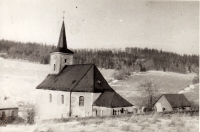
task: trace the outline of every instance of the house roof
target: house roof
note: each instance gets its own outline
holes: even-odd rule
[[[63,69],[59,74],[49,74],[43,82],[36,87],[36,89],[56,90],[61,91],[81,92],[99,92],[110,91],[114,91],[108,84],[100,72],[94,64],[79,64],[77,65],[66,65]]]
[[[119,107],[127,107],[134,106],[126,100],[114,91],[113,92],[107,91],[103,93],[99,96],[99,97],[93,104],[93,106],[99,106],[112,108]]]
[[[171,106],[175,108],[176,107],[184,107],[191,106],[189,101],[187,99],[183,94],[163,94],[158,100],[163,96],[165,97],[170,104]]]
[[[60,33],[58,44],[55,50],[51,51],[54,52],[59,52],[71,54],[74,54],[72,51],[67,48],[67,44],[66,37],[65,28],[64,21],[63,21]]]
[[[11,98],[7,98],[4,97],[0,98],[0,110],[3,109],[17,108],[18,108],[17,103],[13,100]]]

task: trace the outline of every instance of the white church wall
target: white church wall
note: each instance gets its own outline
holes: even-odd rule
[[[36,120],[52,119],[57,118],[65,118],[69,117],[69,101],[70,93],[68,92],[48,90],[38,90],[37,98],[36,103],[36,107],[37,111]],[[64,97],[64,102],[62,105],[62,94]],[[52,100],[50,103],[50,93],[52,96]]]
[[[71,104],[72,112],[72,116],[75,117],[88,117],[92,116],[92,106],[94,101],[99,97],[101,93],[97,93],[81,92],[73,92],[71,96],[72,98],[72,106]],[[82,96],[84,97],[84,106],[79,106],[79,97]]]
[[[102,93],[92,93],[92,101],[95,102],[99,97]],[[92,104],[93,104],[93,103],[92,102]]]

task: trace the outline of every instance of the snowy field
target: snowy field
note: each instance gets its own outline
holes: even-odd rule
[[[23,61],[18,60],[14,60],[0,59],[0,97],[4,95],[5,96],[9,98],[11,98],[17,101],[29,102],[34,103],[35,101],[36,89],[35,89],[37,85],[41,83],[46,77],[49,73],[50,69],[50,65],[45,65],[34,63]],[[113,75],[114,70],[112,70],[100,69],[100,70],[104,77],[108,80],[112,78],[112,73]]]
[[[0,126],[0,132],[67,132],[94,132],[92,131],[102,132],[117,131],[115,132],[132,131],[139,131],[160,132],[164,131],[169,132],[194,132],[198,131],[199,127],[198,126],[199,122],[198,117],[193,117],[186,115],[167,117],[163,117],[152,115],[139,115],[137,116],[125,116],[113,118],[109,117],[90,119],[83,119],[75,121],[61,122],[55,122],[55,121],[43,123],[37,123],[34,125],[9,125],[5,127]],[[35,87],[44,80],[44,79],[48,74],[50,70],[50,66],[16,60],[10,60],[0,59],[0,96],[4,95],[17,101],[29,102],[34,103],[36,91]],[[187,94],[192,97],[195,94],[190,91],[195,91],[197,94],[194,100],[198,98],[197,88],[199,90],[199,85],[192,86],[191,83],[194,74],[180,74],[168,72],[153,71],[149,71],[145,73],[133,73],[133,75],[124,80],[113,80],[110,84],[114,89],[126,98],[127,98],[131,95],[138,94],[135,90],[136,83],[150,78],[160,83],[161,90],[165,90],[166,87],[171,87],[167,90],[175,89],[176,92],[180,91],[184,92],[187,91]],[[106,80],[110,80],[113,76],[114,70],[100,69],[101,72],[106,79]]]
[[[139,91],[138,93],[138,88],[139,84],[145,81],[150,80],[157,86],[159,92],[163,94],[166,93],[181,93],[185,94],[187,98],[191,99],[194,101],[198,102],[199,98],[199,85],[192,85],[192,80],[196,75],[195,73],[185,74],[175,73],[171,72],[155,71],[146,71],[148,72],[143,72],[135,73],[135,72],[129,77],[126,78],[128,79],[120,80],[114,80],[110,83],[111,87],[115,89],[118,93],[124,97],[129,101],[134,104],[134,100],[133,97],[141,93]],[[192,98],[189,96],[193,96]]]
[[[50,65],[45,65],[18,60],[14,60],[0,59],[0,97],[4,95],[9,98],[11,98],[17,101],[29,102],[34,103],[35,101],[36,90],[36,86],[42,82],[48,74],[50,70]],[[197,86],[192,86],[192,80],[195,75],[194,73],[190,74],[181,74],[170,72],[154,71],[150,71],[143,73],[134,73],[129,77],[123,80],[115,80],[113,79],[114,69],[107,69],[99,68],[100,71],[107,81],[109,81],[112,88],[113,88],[121,95],[132,103],[135,101],[131,99],[134,95],[138,95],[137,87],[140,82],[147,80],[151,80],[156,83],[157,87],[158,87],[160,92],[165,93],[183,93],[189,98],[194,95],[191,99],[197,101],[199,100],[198,93],[199,89],[199,85]],[[110,82],[111,78],[113,81]]]
[[[124,90],[124,87],[126,87],[126,91],[131,91],[135,89],[141,83],[147,80],[150,80],[156,84],[156,86],[161,90],[159,91],[170,92],[177,92],[181,89],[185,88],[192,84],[192,79],[193,79],[195,75],[194,73],[188,74],[181,74],[172,72],[154,71],[149,71],[145,72],[141,72],[137,73],[134,72],[131,76],[124,80],[116,81],[112,81],[114,82],[110,85],[117,89],[122,90]]]
[[[1,96],[3,95],[13,99],[17,101],[33,102],[34,104],[35,98],[35,93],[36,95],[35,87],[48,75],[48,71],[50,70],[48,65],[44,65],[33,63],[26,62],[14,60],[10,60],[0,59],[0,86]]]
[[[4,127],[0,127],[0,132],[127,132],[125,131],[134,132],[198,132],[199,130],[199,118],[195,116],[191,116],[182,114],[175,114],[170,116],[168,115],[163,116],[159,115],[134,115],[130,116],[112,117],[94,118],[82,119],[73,121],[73,120],[65,122],[60,122],[50,121],[43,123],[38,123],[34,125],[11,125]]]

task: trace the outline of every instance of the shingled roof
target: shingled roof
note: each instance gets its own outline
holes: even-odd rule
[[[66,65],[63,69],[59,74],[49,74],[43,82],[36,87],[36,89],[56,90],[61,91],[81,92],[99,92],[110,91],[114,91],[108,84],[100,72],[94,64],[79,64],[77,65]]]
[[[123,107],[129,107],[134,106],[126,100],[114,91],[113,92],[107,91],[103,93],[99,96],[99,97],[93,104],[93,106],[110,107],[108,108]]]
[[[56,48],[57,49],[55,49],[51,52],[59,52],[71,54],[74,54],[74,52],[73,52],[67,48],[67,44],[66,37],[65,29],[64,20],[62,25],[60,34],[58,44]]]
[[[173,108],[180,107],[190,107],[191,106],[189,101],[187,99],[183,94],[164,94],[160,97],[164,96]],[[159,97],[158,101],[160,99]]]

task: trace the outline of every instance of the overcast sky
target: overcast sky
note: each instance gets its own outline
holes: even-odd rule
[[[199,2],[162,2],[156,1],[152,2],[148,1],[118,0],[0,0],[0,39],[3,39],[26,42],[36,42],[57,45],[62,22],[63,20],[63,11],[64,11],[66,31],[68,47],[73,48],[114,48],[137,47],[146,47],[159,49],[175,52],[182,54],[184,53],[189,54],[199,54]]]

